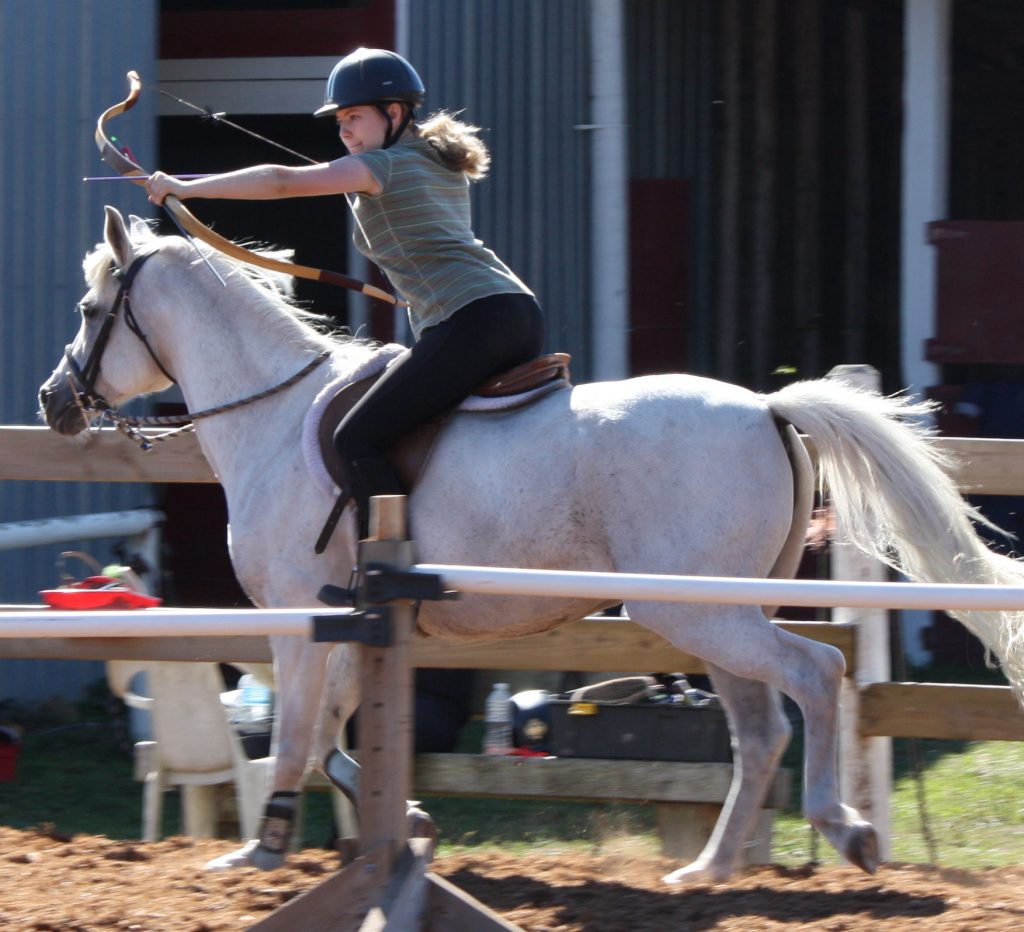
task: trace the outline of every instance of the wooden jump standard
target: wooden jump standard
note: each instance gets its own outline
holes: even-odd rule
[[[335,875],[281,907],[250,928],[254,932],[424,932],[514,932],[519,929],[441,877],[426,870],[433,852],[434,839],[407,837],[406,801],[412,796],[413,710],[414,693],[411,645],[414,636],[415,618],[411,600],[402,598],[351,615],[353,632],[338,632],[347,620],[336,615],[314,621],[314,636],[319,640],[360,640],[362,701],[358,713],[360,740],[360,786],[358,857]],[[371,500],[372,539],[360,545],[360,604],[364,603],[368,566],[378,563],[399,574],[412,566],[412,549],[406,538],[405,496],[383,496]]]

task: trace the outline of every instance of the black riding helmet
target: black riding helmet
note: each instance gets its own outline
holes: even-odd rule
[[[374,105],[387,117],[387,104],[394,102],[405,104],[407,108],[405,116],[398,129],[392,132],[389,118],[383,148],[387,148],[400,137],[412,119],[415,108],[424,102],[425,89],[422,80],[406,60],[394,52],[378,49],[359,48],[339,61],[328,78],[324,105],[315,112],[314,117],[331,115],[344,108],[362,105]]]

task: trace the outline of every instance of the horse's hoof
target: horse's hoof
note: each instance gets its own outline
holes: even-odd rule
[[[880,861],[879,848],[877,834],[873,826],[866,822],[859,822],[852,826],[844,854],[847,860],[853,865],[869,874],[873,874],[877,871]]]
[[[434,848],[439,838],[439,831],[436,824],[430,815],[423,810],[415,806],[411,806],[407,811],[407,829],[409,838],[428,838],[432,843]]]
[[[660,878],[663,883],[674,886],[692,883],[707,883],[722,882],[728,879],[729,873],[722,874],[696,861]]]
[[[270,850],[257,844],[253,851],[251,859],[251,865],[261,870],[272,870],[282,866],[285,862],[286,856],[284,852]]]
[[[254,839],[246,843],[242,848],[211,860],[204,865],[204,870],[215,871],[227,870],[241,867],[252,866],[253,853],[258,845],[258,841]]]

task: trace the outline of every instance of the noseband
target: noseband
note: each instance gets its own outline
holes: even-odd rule
[[[126,269],[116,269],[113,274],[119,281],[118,292],[102,323],[95,342],[84,364],[80,367],[73,357],[70,345],[66,347],[64,355],[71,374],[70,381],[76,396],[76,403],[86,412],[104,413],[112,410],[112,405],[94,390],[100,374],[102,357],[108,344],[113,327],[122,308],[126,326],[142,343],[158,368],[172,382],[177,382],[157,357],[146,335],[141,329],[130,305],[129,292],[130,286],[146,261],[154,252],[139,254]]]

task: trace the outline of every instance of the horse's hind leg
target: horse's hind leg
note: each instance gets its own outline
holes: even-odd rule
[[[791,697],[801,709],[805,724],[804,799],[806,817],[848,861],[871,873],[878,865],[877,839],[873,828],[852,809],[841,804],[838,793],[837,752],[837,723],[839,694],[845,667],[843,656],[836,648],[795,635],[767,621],[758,608],[734,606],[673,606],[651,603],[631,606],[630,614],[636,622],[662,635],[681,650],[699,655],[708,663],[741,678],[758,680]],[[749,801],[743,798],[736,817],[739,823],[751,818]],[[715,863],[720,870],[730,854],[727,850]],[[727,806],[722,815],[728,821],[732,810]],[[726,842],[723,838],[720,844],[742,844],[738,841]]]
[[[779,692],[760,682],[739,677],[710,664],[708,668],[715,688],[723,703],[733,738],[734,762],[733,780],[721,814],[703,851],[693,863],[666,876],[666,882],[673,883],[694,879],[726,880],[740,864],[745,846],[752,844],[751,838],[760,819],[762,806],[790,737],[791,729],[783,711]]]

